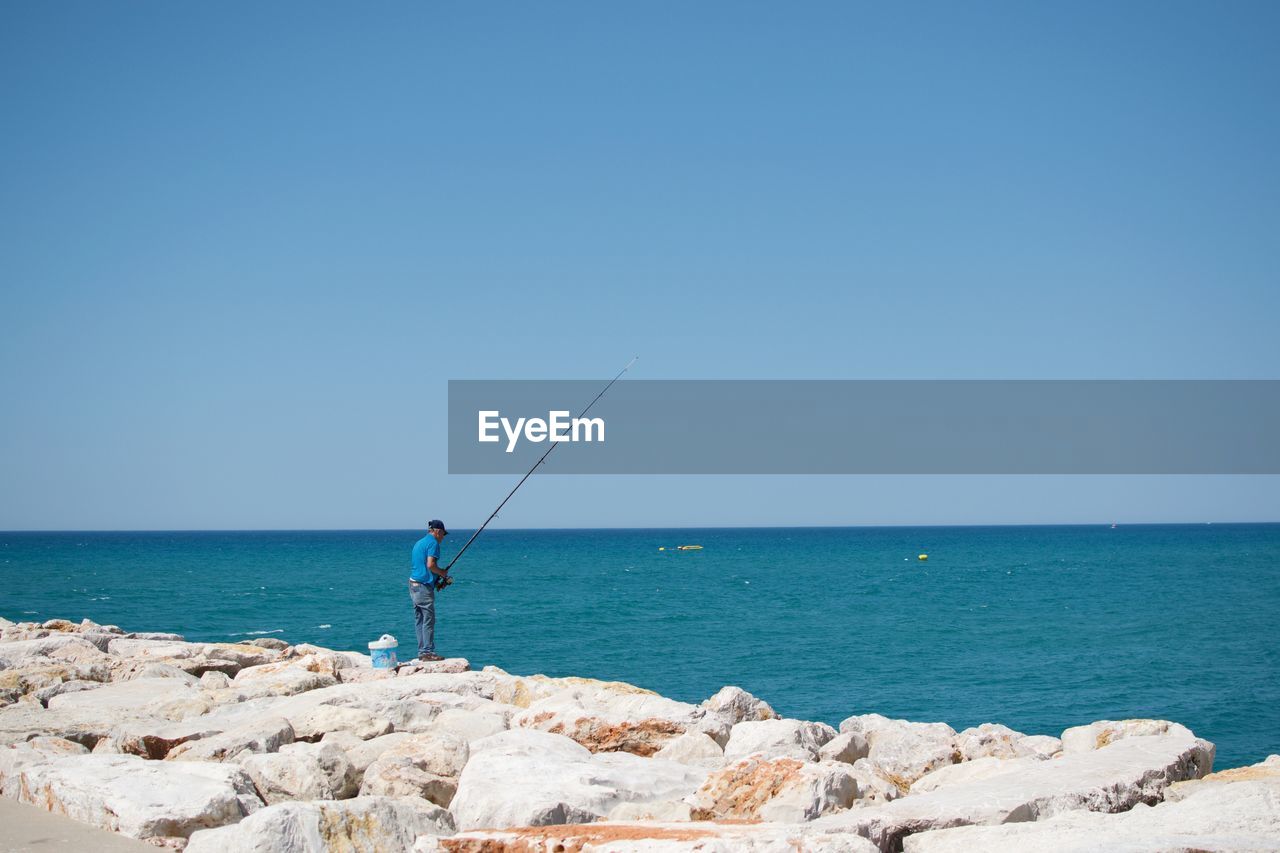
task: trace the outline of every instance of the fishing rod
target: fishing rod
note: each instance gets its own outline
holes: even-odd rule
[[[543,463],[560,442],[556,440],[520,480],[479,528],[471,536],[444,569],[446,576],[436,580],[437,589],[442,589],[452,583],[452,578],[447,574],[463,555],[468,548],[498,514],[505,505],[524,483]],[[576,417],[583,417],[604,395],[638,359],[637,355],[610,381]]]

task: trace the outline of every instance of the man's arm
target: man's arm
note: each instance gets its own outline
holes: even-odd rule
[[[427,567],[430,572],[442,578],[447,577],[447,570],[443,568],[439,567],[437,558],[433,556],[427,558]]]

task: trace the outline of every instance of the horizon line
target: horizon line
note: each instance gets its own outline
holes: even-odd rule
[[[671,530],[830,530],[853,529],[918,528],[1060,527],[1126,527],[1244,525],[1280,525],[1280,520],[1248,521],[1211,521],[1076,522],[971,522],[949,523],[885,523],[809,525],[707,525],[639,526],[551,527],[511,527],[487,528],[492,532],[632,531]],[[357,528],[152,528],[148,529],[116,528],[85,529],[75,528],[37,528],[0,530],[0,535],[21,534],[173,533],[375,533],[416,531],[426,529],[422,527]],[[476,528],[456,527],[456,531],[472,531]]]

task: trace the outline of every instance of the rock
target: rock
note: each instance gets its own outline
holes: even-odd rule
[[[124,635],[126,638],[148,640],[171,642],[184,642],[185,638],[180,634],[164,632],[131,632]]]
[[[237,645],[255,646],[273,651],[282,652],[290,647],[288,643],[283,640],[272,637],[262,637],[255,640],[247,640],[239,641]]]
[[[191,698],[199,692],[198,688],[180,679],[172,678],[145,678],[111,683],[89,692],[66,693],[52,698],[47,706],[52,710],[87,711],[102,715],[119,713],[164,715],[167,707],[176,702]]]
[[[598,820],[623,802],[674,801],[692,794],[704,780],[705,772],[678,763],[621,753],[595,754],[568,738],[534,730],[516,728],[476,741],[461,776],[450,808],[459,827],[470,829],[484,827],[539,826],[555,823],[577,823]]]
[[[766,758],[757,754],[729,765],[709,776],[691,800],[693,819],[698,820],[730,819],[793,823],[813,820],[822,815],[849,808],[859,794],[851,766],[840,762],[813,763],[790,757]]]
[[[53,619],[45,622],[41,627],[47,630],[62,632],[69,632],[76,631],[78,626],[76,624],[64,619]]]
[[[347,731],[364,740],[375,738],[390,733],[394,727],[389,720],[377,717],[366,709],[323,705],[290,718],[297,739],[304,740],[318,739],[328,732],[337,731]]]
[[[975,850],[1017,850],[1029,853],[1081,853],[1103,850],[1133,853],[1155,851],[1275,851],[1280,833],[1280,756],[1274,756],[1265,763],[1209,775],[1200,780],[1174,783],[1167,792],[1167,801],[1151,806],[1139,802],[1130,810],[1115,814],[1072,810],[1039,821],[992,826],[971,826],[925,832],[905,838],[905,850],[911,853],[957,853]]]
[[[470,751],[466,740],[446,732],[415,735],[385,751],[366,768],[360,788],[361,796],[420,797],[447,808],[453,799],[458,786],[458,779],[469,759]]]
[[[1001,758],[988,756],[941,767],[926,774],[914,782],[909,789],[911,793],[927,792],[944,787],[965,784],[1011,772],[1016,772],[1041,759],[1033,756],[1018,758]]]
[[[232,683],[230,676],[226,672],[210,670],[203,673],[199,677],[202,686],[212,690],[225,689],[231,687]]]
[[[1208,787],[1233,784],[1239,782],[1263,782],[1275,788],[1280,788],[1280,755],[1272,755],[1262,762],[1254,765],[1224,770],[1208,774],[1199,779],[1176,782],[1171,785],[1165,793],[1165,799],[1169,801],[1179,801],[1196,792]]]
[[[213,728],[198,719],[187,722],[153,721],[142,721],[123,723],[95,744],[93,751],[98,754],[130,754],[153,760],[163,760],[175,747],[188,742],[216,736],[222,732],[222,728]]]
[[[59,695],[97,689],[103,685],[99,682],[95,681],[73,680],[51,685],[32,694],[37,701],[46,706],[52,698]]]
[[[726,764],[724,751],[711,736],[699,731],[689,731],[665,743],[667,744],[652,757],[710,770],[718,769]],[[638,819],[630,818],[612,817],[609,819]]]
[[[414,853],[517,853],[551,851],[581,851],[585,853],[632,853],[636,851],[661,851],[665,853],[868,853],[878,853],[876,846],[854,833],[812,833],[806,825],[791,825],[654,822],[609,822],[572,825],[556,825],[465,832],[446,839],[424,835],[414,846]]]
[[[243,668],[247,668],[267,664],[281,659],[281,653],[256,642],[238,642],[234,643],[200,643],[202,654],[206,657],[232,661],[238,664]]]
[[[485,711],[474,711],[461,708],[446,708],[436,716],[431,727],[432,731],[450,732],[470,742],[507,730],[510,713],[506,711],[489,712]]]
[[[270,753],[279,751],[281,747],[294,741],[294,731],[287,720],[276,716],[260,719],[255,719],[217,735],[183,743],[173,748],[166,756],[166,760],[205,762],[221,762],[234,760],[243,753]]]
[[[512,719],[512,725],[568,736],[593,752],[627,752],[642,756],[651,756],[670,740],[690,730],[704,731],[720,742],[724,742],[730,726],[727,719],[714,712],[645,692],[625,692],[592,687],[560,691],[537,701]]]
[[[1072,727],[1064,731],[1061,738],[1062,753],[1069,754],[1094,750],[1126,737],[1160,735],[1175,730],[1185,733],[1190,732],[1184,727],[1170,721],[1147,719],[1130,719],[1121,721],[1099,721],[1083,726]]]
[[[173,678],[183,682],[189,686],[196,686],[200,684],[200,679],[173,665],[159,662],[147,662],[130,671],[129,675],[124,680],[132,680],[140,678]]]
[[[241,700],[257,698],[291,696],[323,689],[337,685],[337,680],[332,674],[312,672],[302,668],[288,668],[275,672],[261,675],[243,682],[233,679],[232,688]]]
[[[866,758],[862,758],[855,761],[852,766],[852,771],[859,790],[858,800],[869,804],[890,802],[906,795],[895,783],[880,773],[876,767]]]
[[[463,658],[447,658],[443,660],[427,662],[413,660],[399,666],[395,670],[397,676],[406,676],[425,673],[459,673],[469,671],[470,667],[469,661]]]
[[[831,760],[852,764],[868,756],[870,748],[866,738],[860,731],[849,731],[837,735],[821,747],[818,752],[818,760]]]
[[[481,671],[494,682],[493,700],[526,709],[536,702],[562,692],[577,690],[606,691],[615,694],[631,694],[657,696],[654,692],[622,682],[609,682],[577,677],[553,678],[544,675],[514,676],[494,666],[487,666]]]
[[[117,634],[99,630],[88,632],[80,632],[79,636],[91,643],[100,651],[104,653],[108,651],[110,641],[116,638]]]
[[[841,723],[840,733],[859,732],[866,738],[869,748],[867,758],[877,767],[878,771],[905,792],[916,779],[933,770],[960,760],[960,755],[955,744],[956,732],[945,723],[923,723],[891,719],[878,714],[868,714],[848,718]]]
[[[18,799],[21,790],[20,775],[22,770],[28,766],[45,762],[56,758],[87,753],[87,749],[81,745],[64,739],[41,736],[21,743],[0,746],[0,796],[12,799]]]
[[[701,703],[702,707],[722,715],[733,725],[746,721],[755,721],[775,719],[779,716],[768,704],[742,689],[734,686],[726,686],[714,695]]]
[[[692,820],[692,808],[687,802],[666,800],[642,803],[632,802],[624,802],[613,808],[605,818],[609,821],[643,821],[684,822]]]
[[[21,773],[21,800],[96,826],[137,838],[168,837],[184,838],[199,829],[234,823],[262,806],[247,775],[238,766],[152,762],[130,755],[80,755],[26,767]]]
[[[41,735],[60,737],[73,741],[91,749],[103,738],[108,736],[121,724],[129,722],[164,722],[148,715],[113,709],[101,712],[91,707],[68,709],[46,709],[32,696],[27,696],[23,702],[0,708],[0,743],[12,743],[26,740]],[[54,697],[53,703],[64,697]]]
[[[392,679],[396,677],[396,670],[351,667],[339,671],[338,678],[341,683],[364,683]]]
[[[103,664],[75,664],[59,662],[41,658],[40,662],[6,670],[0,670],[0,689],[14,690],[15,698],[34,693],[42,704],[47,704],[48,699],[62,691],[55,688],[74,682],[99,684],[109,681],[111,673],[110,668]]]
[[[337,802],[329,801],[283,803],[262,809],[235,825],[196,833],[186,848],[187,853],[223,853],[228,850],[243,853],[329,853],[333,851],[373,851],[393,853],[412,849],[415,839],[452,835],[454,825],[448,812],[420,800],[373,797],[361,797]]]
[[[1184,729],[1163,735],[1127,737],[1098,750],[1065,755],[1051,760],[1016,759],[1027,764],[1018,771],[922,793],[915,793],[889,803],[853,809],[814,821],[814,831],[857,832],[871,839],[884,851],[899,849],[904,838],[915,833],[971,824],[994,825],[1008,822],[1042,820],[1058,813],[1075,810],[1114,812],[1125,811],[1140,803],[1157,803],[1171,782],[1202,777],[1212,766],[1213,744],[1197,739]]]
[[[725,761],[731,763],[751,755],[759,755],[767,759],[785,757],[795,758],[802,761],[818,761],[820,748],[836,736],[836,731],[826,724],[790,719],[772,719],[760,721],[750,721],[739,723],[733,727],[724,750]]]
[[[356,771],[358,781],[362,781],[367,768],[382,755],[391,749],[417,736],[406,732],[395,732],[369,740],[362,740],[347,732],[330,732],[324,736],[321,743],[331,742],[343,750],[351,761]]]
[[[267,754],[242,753],[236,761],[251,777],[260,797],[269,805],[291,800],[334,800],[355,797],[358,787],[355,768],[345,753],[333,744],[297,742],[281,746],[279,752]]]
[[[75,634],[58,634],[44,638],[0,643],[0,670],[35,667],[53,662],[84,664],[109,664],[110,658],[89,641]]]
[[[157,638],[143,638],[139,635],[129,635],[122,637],[115,637],[109,642],[108,651],[112,656],[120,658],[157,659],[178,659],[200,657],[203,652],[203,644],[189,643],[181,639]]]
[[[961,731],[955,738],[955,745],[963,762],[986,757],[1008,759],[1032,756],[1047,758],[1061,750],[1061,741],[1057,738],[1046,736],[1028,736],[1000,724],[987,723]]]
[[[237,684],[257,679],[268,678],[290,671],[298,671],[323,675],[332,677],[336,684],[338,672],[349,665],[348,661],[343,657],[334,653],[311,653],[298,658],[286,659],[249,666],[239,671],[235,676],[234,680]]]

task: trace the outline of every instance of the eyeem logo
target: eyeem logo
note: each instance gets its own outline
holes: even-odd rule
[[[500,410],[479,410],[478,415],[478,441],[484,443],[495,443],[500,441],[499,428],[506,434],[507,442],[505,452],[512,453],[521,436],[529,442],[539,443],[548,440],[555,442],[603,442],[605,425],[603,418],[588,418],[572,417],[569,411],[549,411],[547,419],[537,418],[518,418],[513,424],[509,418],[501,417]]]

